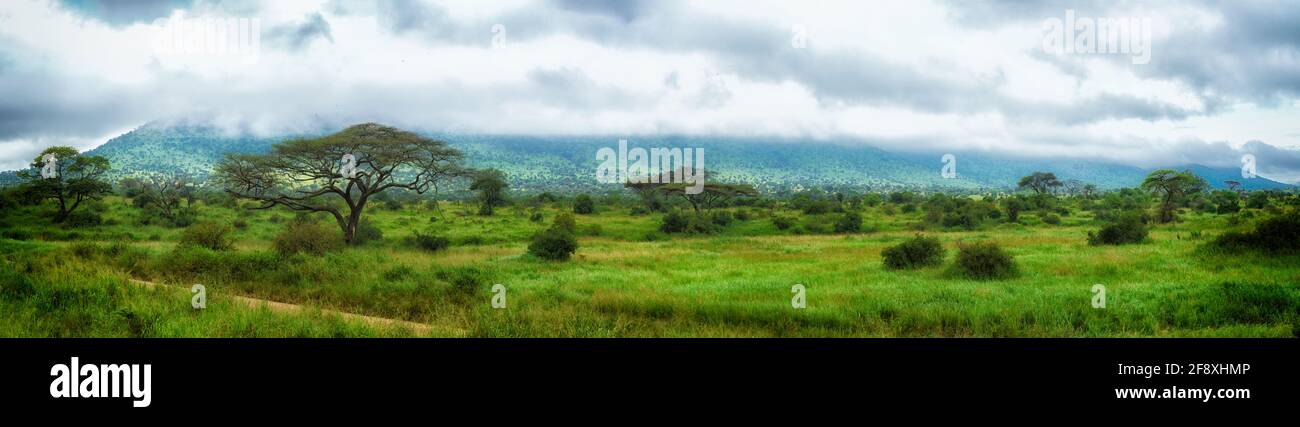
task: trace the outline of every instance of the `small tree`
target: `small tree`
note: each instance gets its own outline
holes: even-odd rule
[[[188,183],[186,178],[177,174],[167,173],[140,180],[129,181],[123,180],[122,187],[130,189],[134,187],[136,195],[134,200],[136,205],[140,207],[150,207],[156,210],[169,220],[176,218],[176,210],[180,208],[181,200],[193,193],[192,188]],[[193,202],[187,202],[187,206]]]
[[[1207,185],[1206,181],[1189,170],[1179,172],[1168,169],[1155,170],[1147,176],[1140,187],[1161,196],[1161,201],[1158,219],[1159,223],[1167,223],[1175,220],[1178,206],[1189,195],[1201,192]]]
[[[1061,187],[1063,183],[1057,179],[1053,172],[1035,172],[1030,175],[1021,178],[1018,184],[1018,188],[1023,189],[1027,188],[1033,191],[1036,195],[1049,194],[1057,188]]]
[[[274,146],[269,154],[262,155],[232,154],[216,166],[215,178],[230,195],[262,202],[256,209],[266,209],[276,206],[283,206],[292,210],[310,212],[326,212],[332,215],[342,230],[346,242],[353,243],[363,210],[371,197],[390,189],[406,189],[421,194],[430,190],[437,191],[438,185],[451,178],[466,176],[460,162],[463,157],[461,152],[448,146],[445,142],[424,137],[414,133],[372,123],[353,126],[335,134],[319,138],[291,140]]]
[[[499,170],[495,169],[488,169],[476,173],[474,180],[469,189],[478,192],[478,199],[480,203],[479,215],[489,216],[493,215],[495,206],[504,206],[506,202],[505,195],[505,191],[509,185],[505,179],[505,174]]]
[[[112,186],[102,178],[110,167],[107,158],[100,156],[83,156],[75,148],[64,146],[55,146],[42,151],[30,165],[32,169],[19,172],[19,176],[25,179],[26,190],[36,198],[57,201],[58,211],[54,221],[62,222],[86,200],[96,200],[112,192]],[[46,171],[52,175],[46,178]]]
[[[1012,197],[1007,199],[1003,202],[1006,210],[1008,222],[1013,223],[1018,222],[1020,213],[1024,210],[1024,203],[1017,197]]]

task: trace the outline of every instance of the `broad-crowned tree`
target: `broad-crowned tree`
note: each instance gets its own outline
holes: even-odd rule
[[[1169,169],[1162,169],[1151,172],[1141,184],[1142,188],[1157,194],[1161,197],[1161,202],[1158,221],[1162,223],[1167,223],[1175,220],[1178,206],[1184,201],[1186,197],[1204,190],[1208,185],[1206,181],[1189,170],[1180,172]]]
[[[352,243],[366,203],[375,195],[390,189],[405,189],[421,194],[431,190],[436,192],[439,185],[451,179],[465,176],[466,171],[461,164],[463,154],[444,142],[399,129],[372,123],[352,126],[335,134],[317,138],[291,140],[276,145],[265,155],[231,154],[216,166],[215,180],[232,196],[262,202],[254,210],[281,206],[297,211],[329,213],[335,218],[347,242]]]
[[[110,168],[109,161],[103,156],[84,156],[73,147],[55,146],[40,152],[30,165],[31,169],[19,172],[19,176],[25,179],[26,190],[36,197],[57,202],[58,212],[55,221],[62,222],[85,201],[98,199],[112,192],[112,185],[105,180],[104,176]]]
[[[1028,188],[1038,195],[1045,194],[1049,194],[1055,189],[1060,187],[1064,184],[1051,172],[1035,172],[1030,175],[1021,178],[1018,183],[1018,188]]]

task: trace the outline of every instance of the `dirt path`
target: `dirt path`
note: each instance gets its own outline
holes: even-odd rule
[[[337,316],[345,319],[361,321],[373,326],[386,327],[404,327],[409,329],[418,336],[428,336],[434,329],[432,325],[402,320],[369,316],[328,309],[320,308],[321,314]],[[299,314],[308,312],[317,308],[235,295],[226,295],[222,297],[253,308],[263,307],[276,312]],[[131,279],[131,283],[152,288],[161,286],[179,289],[186,289],[178,286],[162,285],[153,282]],[[453,333],[462,331],[440,331]]]

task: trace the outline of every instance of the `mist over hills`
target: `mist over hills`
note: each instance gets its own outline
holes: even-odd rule
[[[617,150],[619,139],[627,139],[629,148],[703,148],[706,168],[721,180],[750,183],[762,191],[797,191],[810,188],[827,188],[877,191],[907,189],[920,190],[994,191],[1014,189],[1019,178],[1035,171],[1052,171],[1062,180],[1074,179],[1106,189],[1137,186],[1150,170],[1127,165],[1074,159],[1016,158],[985,153],[955,153],[957,178],[945,180],[941,175],[943,153],[893,153],[854,141],[822,141],[776,138],[740,138],[681,136],[629,137],[607,136],[536,136],[427,133],[464,151],[469,165],[481,168],[498,168],[507,174],[514,190],[527,192],[542,191],[566,192],[617,189],[616,185],[597,183],[594,174],[599,163],[594,153],[605,146]],[[320,133],[259,137],[248,135],[233,135],[215,127],[202,125],[150,123],[113,139],[87,153],[105,156],[111,161],[113,179],[162,172],[175,172],[204,178],[227,152],[260,153],[289,138],[313,136]],[[1241,179],[1240,169],[1219,169],[1198,165],[1169,165],[1178,169],[1190,168],[1216,188],[1226,188],[1225,180],[1240,181],[1246,189],[1286,189],[1294,186],[1263,178]],[[12,181],[12,172],[4,174]]]

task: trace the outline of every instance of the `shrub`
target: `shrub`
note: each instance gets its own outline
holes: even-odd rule
[[[436,252],[444,249],[450,246],[450,240],[441,236],[420,234],[417,230],[414,235],[409,238],[409,243],[413,246],[431,252]]]
[[[414,271],[409,266],[403,265],[399,265],[385,271],[382,276],[385,281],[392,282],[399,281],[414,274]]]
[[[1134,243],[1140,243],[1146,239],[1148,231],[1140,216],[1132,214],[1122,216],[1115,221],[1103,227],[1097,233],[1088,232],[1088,244],[1093,245],[1118,245]]]
[[[747,221],[751,219],[751,215],[748,209],[739,209],[735,215],[735,219],[739,221]]]
[[[1024,208],[1024,203],[1018,198],[1008,198],[1003,202],[1007,215],[1007,221],[1011,223],[1015,223],[1019,221],[1019,215]]]
[[[695,234],[710,234],[718,232],[720,228],[712,219],[702,214],[698,214],[688,216],[686,231]]]
[[[642,206],[634,206],[629,210],[629,214],[633,216],[637,216],[646,215],[649,213],[649,210]]]
[[[534,236],[533,240],[528,247],[528,252],[538,257],[549,260],[566,260],[577,250],[577,243],[576,239],[572,233],[557,227],[552,227]]]
[[[834,210],[834,204],[828,200],[814,200],[807,203],[803,208],[804,213],[810,215],[815,215],[824,214]]]
[[[855,233],[861,231],[862,227],[862,220],[861,215],[855,212],[849,212],[840,217],[837,221],[834,228],[835,232],[840,233]]]
[[[1224,250],[1252,250],[1278,254],[1285,253],[1294,253],[1300,250],[1300,212],[1286,215],[1273,217],[1260,221],[1253,230],[1245,232],[1228,232],[1221,235],[1214,241],[1214,245]]]
[[[1041,219],[1044,223],[1052,225],[1059,225],[1061,222],[1061,217],[1056,214],[1052,213],[1047,213],[1042,215]]]
[[[585,194],[580,194],[575,199],[573,212],[579,214],[591,214],[595,212],[595,207],[593,199],[589,196]]]
[[[979,280],[991,280],[1011,278],[1019,273],[1012,256],[995,243],[976,243],[974,244],[961,246],[955,262],[950,271],[955,276]]]
[[[72,212],[64,220],[63,224],[68,227],[88,227],[101,225],[103,222],[103,217],[99,214],[85,209]]]
[[[786,216],[773,216],[772,221],[773,225],[779,230],[786,230],[793,226],[795,222],[794,219]]]
[[[435,272],[435,277],[449,284],[453,290],[462,295],[472,295],[485,287],[488,281],[487,274],[481,269],[474,267],[449,267],[440,269]]]
[[[1269,196],[1267,192],[1261,191],[1256,191],[1251,193],[1247,198],[1246,205],[1247,208],[1256,209],[1262,209],[1269,205]]]
[[[198,214],[196,209],[187,207],[176,211],[176,212],[171,220],[172,225],[176,227],[187,227],[198,222]]]
[[[673,210],[664,215],[663,219],[659,228],[660,231],[666,233],[678,233],[686,231],[689,221],[688,217],[677,210]]]
[[[721,227],[725,227],[729,225],[734,221],[734,217],[730,212],[724,211],[718,211],[713,213],[711,219],[712,223],[716,225]]]
[[[283,256],[288,256],[298,253],[305,253],[315,255],[321,255],[331,250],[337,249],[343,245],[342,236],[337,231],[327,228],[316,222],[292,221],[282,231],[275,236],[272,243],[276,251]]]
[[[1223,302],[1220,306],[1223,316],[1237,323],[1245,323],[1264,324],[1280,322],[1294,322],[1300,313],[1300,293],[1296,293],[1295,285],[1267,284],[1244,284],[1228,282],[1220,285]]]
[[[244,230],[248,228],[248,222],[243,219],[236,219],[232,224],[234,228],[241,230]]]
[[[551,228],[557,228],[570,233],[576,233],[577,228],[575,219],[572,214],[562,213],[556,217]]]
[[[383,239],[383,232],[375,226],[373,224],[369,219],[362,219],[357,225],[354,235],[353,243],[359,245],[374,241],[379,241]]]
[[[192,225],[183,230],[179,243],[182,246],[194,246],[201,247],[216,251],[221,251],[233,249],[233,240],[230,234],[233,230],[230,226],[211,222],[205,222]]]
[[[937,238],[927,238],[918,234],[916,237],[885,249],[882,253],[884,267],[888,269],[911,269],[937,265],[942,262],[945,251]]]
[[[543,214],[540,212],[534,212],[530,215],[529,220],[532,222],[541,222],[545,219],[544,218]]]

